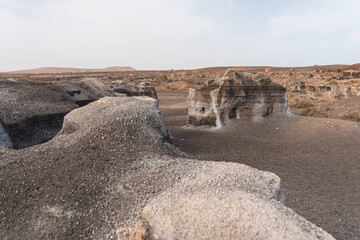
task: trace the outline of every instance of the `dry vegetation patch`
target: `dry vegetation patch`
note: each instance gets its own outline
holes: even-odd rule
[[[359,110],[355,110],[355,111],[348,112],[341,114],[340,114],[339,118],[341,119],[353,121],[360,122],[360,112]]]

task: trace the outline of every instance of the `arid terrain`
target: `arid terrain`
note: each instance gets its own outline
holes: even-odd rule
[[[266,73],[273,81],[281,84],[286,87],[287,91],[288,99],[291,110],[294,114],[304,116],[312,116],[322,118],[329,118],[342,119],[354,121],[360,121],[360,64],[352,65],[334,65],[291,68],[279,67],[219,67],[190,70],[152,71],[135,71],[130,67],[113,67],[100,69],[45,68],[19,71],[4,73],[0,73],[0,79],[5,79],[9,78],[22,79],[30,81],[50,82],[56,84],[68,80],[84,77],[96,77],[108,84],[116,80],[135,83],[148,82],[158,90],[168,89],[169,90],[187,90],[190,88],[199,88],[220,73],[231,68],[237,71],[254,73],[261,72]]]
[[[360,152],[359,148],[360,140],[360,124],[355,122],[340,120],[295,116],[270,116],[259,122],[251,120],[239,120],[221,129],[212,130],[208,128],[185,127],[187,119],[186,106],[187,91],[161,91],[159,95],[160,107],[164,116],[165,124],[172,136],[174,144],[184,151],[199,159],[242,163],[260,169],[276,173],[282,180],[282,185],[286,198],[287,205],[300,214],[332,234],[337,239],[360,239],[359,220],[360,207],[357,200],[360,196],[358,189],[360,185],[359,177],[360,173]]]
[[[172,194],[188,193],[185,186],[202,182],[205,177],[204,168],[221,169],[219,178],[241,181],[225,173],[230,167],[223,162],[244,164],[263,171],[274,173],[280,177],[285,200],[278,194],[273,198],[283,202],[296,213],[328,232],[337,240],[360,240],[360,191],[360,69],[360,65],[336,65],[295,68],[249,67],[224,67],[193,70],[159,71],[91,71],[54,72],[48,69],[37,74],[30,72],[0,73],[0,79],[7,88],[0,95],[9,100],[0,115],[0,128],[10,131],[7,122],[14,121],[11,126],[18,136],[26,129],[27,135],[17,143],[13,140],[15,150],[7,150],[0,147],[1,198],[4,209],[1,213],[7,221],[0,224],[0,238],[18,237],[30,230],[33,237],[37,234],[47,237],[89,237],[110,239],[117,236],[141,232],[143,228],[142,221],[153,220],[162,226],[162,219],[156,219],[158,212],[165,211],[156,201],[173,204]],[[277,112],[258,119],[233,119],[220,128],[205,126],[196,127],[188,125],[188,109],[187,100],[190,88],[199,89],[228,69],[233,69],[237,72],[261,73],[265,79],[271,79],[278,88],[282,88],[291,112]],[[172,188],[180,180],[187,179],[193,167],[198,178],[183,185],[184,189]],[[134,225],[142,210],[149,202],[154,215],[147,218],[145,213],[134,228],[124,229]],[[30,100],[34,100],[36,107],[45,114],[47,119],[32,115]],[[161,116],[158,111],[156,101],[150,101],[145,97],[120,99],[126,95],[158,97]],[[24,105],[18,106],[9,98],[14,94],[23,97]],[[45,121],[30,130],[22,125],[31,124],[35,125],[35,121]],[[21,112],[28,114],[31,121],[23,121]],[[47,205],[44,209],[39,209],[33,202]],[[228,192],[233,191],[232,184],[224,185]],[[16,85],[30,83],[17,91]],[[10,231],[15,226],[20,235]],[[50,129],[40,134],[41,127]],[[166,192],[163,197],[156,196],[160,192]],[[20,90],[30,92],[21,96]],[[36,88],[43,88],[45,92],[38,92]],[[119,181],[125,183],[120,187],[116,185]],[[220,190],[214,186],[208,190]],[[101,221],[92,222],[98,216]],[[166,128],[162,126],[161,114]],[[56,231],[56,225],[63,229]],[[50,113],[46,104],[51,105]],[[98,100],[104,96],[112,97]]]

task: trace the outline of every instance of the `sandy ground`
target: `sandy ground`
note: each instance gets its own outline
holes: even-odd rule
[[[250,120],[237,120],[222,129],[214,130],[215,129],[185,127],[187,118],[186,105],[187,91],[159,91],[160,107],[164,117],[166,126],[173,138],[173,143],[185,152],[199,159],[206,160],[238,162],[263,170],[273,172],[282,178],[282,185],[286,198],[287,205],[295,211],[331,234],[337,239],[350,240],[360,239],[360,123],[349,121],[292,116],[273,116],[257,122]]]

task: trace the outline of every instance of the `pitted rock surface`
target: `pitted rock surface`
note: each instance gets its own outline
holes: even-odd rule
[[[241,164],[234,164],[206,162],[201,168],[194,168],[172,188],[154,198],[143,210],[141,218],[135,226],[128,231],[129,239],[135,239],[139,236],[143,239],[153,240],[158,239],[180,240],[187,239],[212,239],[216,240],[227,239],[275,240],[284,239],[304,240],[313,239],[334,239],[329,234],[303,218],[284,205],[284,199],[280,186],[280,179],[274,174],[257,170]]]

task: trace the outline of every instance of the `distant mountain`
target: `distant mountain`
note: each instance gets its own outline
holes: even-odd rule
[[[57,73],[63,73],[92,72],[108,72],[129,71],[136,71],[135,69],[131,67],[126,67],[113,66],[109,67],[100,69],[93,69],[75,68],[71,68],[51,67],[47,67],[39,68],[24,70],[12,71],[6,73],[30,74],[36,74]]]

